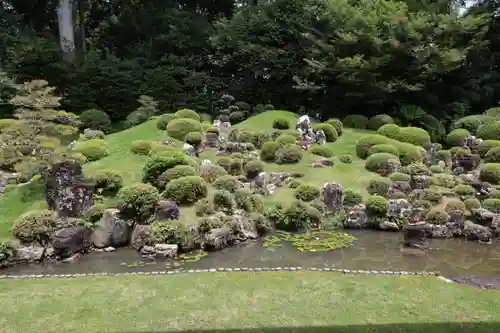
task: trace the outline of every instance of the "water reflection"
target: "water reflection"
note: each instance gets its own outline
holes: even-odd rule
[[[196,262],[185,263],[180,266],[185,269],[195,269],[214,268],[298,266],[305,267],[332,267],[349,269],[411,271],[437,271],[448,276],[468,275],[487,276],[500,276],[500,245],[498,241],[488,245],[467,241],[463,239],[429,240],[430,249],[426,252],[401,249],[402,234],[397,233],[362,231],[349,231],[358,239],[353,247],[324,253],[318,252],[311,253],[296,251],[288,242],[279,247],[262,247],[262,240],[226,249],[209,255]],[[179,265],[172,261],[146,261],[137,265],[133,263],[142,262],[140,255],[133,249],[122,249],[116,252],[86,254],[77,264],[52,264],[23,266],[8,268],[2,273],[9,274],[62,274],[100,272],[156,271],[179,269]]]

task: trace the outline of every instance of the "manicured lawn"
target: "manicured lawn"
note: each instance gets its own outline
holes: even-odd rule
[[[500,319],[500,291],[483,291],[452,283],[445,283],[433,277],[414,277],[352,276],[333,273],[293,272],[276,272],[248,273],[203,273],[178,276],[134,276],[67,279],[13,280],[0,282],[1,333],[56,332],[82,332],[86,333],[117,332],[155,332],[219,330],[226,332],[358,332],[412,332],[427,333],[484,332],[495,333]]]

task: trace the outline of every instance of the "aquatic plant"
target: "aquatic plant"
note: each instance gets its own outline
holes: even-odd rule
[[[355,237],[345,233],[327,230],[316,230],[305,233],[293,234],[280,232],[279,234],[266,237],[263,246],[266,247],[280,247],[285,242],[291,242],[292,246],[298,251],[303,252],[326,252],[348,247],[352,245],[356,239]]]

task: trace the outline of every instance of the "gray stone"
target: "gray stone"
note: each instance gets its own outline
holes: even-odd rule
[[[131,234],[131,228],[132,222],[122,219],[119,215],[119,211],[116,209],[107,209],[104,213],[100,221],[96,223],[97,226],[92,234],[91,239],[93,245],[98,248],[104,248],[110,246],[118,247],[127,245],[129,243]]]
[[[453,235],[451,231],[446,225],[442,225],[426,224],[426,235],[431,238],[449,238],[453,237]]]
[[[396,181],[391,184],[391,189],[399,191],[404,193],[407,194],[411,192],[412,188],[411,189],[411,185],[409,182],[401,181]]]
[[[472,211],[474,219],[475,222],[480,225],[487,227],[491,227],[494,218],[496,214],[495,214],[488,210],[483,208],[478,208],[480,209],[473,209]]]
[[[430,177],[426,175],[414,175],[416,176],[412,176],[411,183],[411,187],[414,189],[425,189],[429,187],[430,185]]]
[[[340,184],[333,182],[332,184],[326,183],[324,184],[322,192],[322,198],[328,212],[336,213],[340,211],[343,207],[344,195],[344,187]]]
[[[115,251],[115,248],[111,246],[107,247],[104,249],[104,252],[111,252]]]
[[[187,143],[184,143],[183,148],[183,153],[189,156],[196,157],[197,157],[197,152],[194,146],[191,145]]]
[[[134,227],[131,237],[131,239],[130,243],[133,248],[139,251],[144,246],[150,242],[150,237],[151,227],[148,225],[144,225],[136,224]]]
[[[216,148],[218,143],[218,137],[219,137],[218,133],[210,132],[206,132],[205,135],[205,145],[208,147],[212,148]]]
[[[69,257],[75,253],[82,252],[86,252],[89,248],[91,244],[90,239],[91,231],[83,226],[72,226],[74,227],[69,227],[58,230],[52,235],[51,240],[51,245],[54,250],[54,254],[61,257]]]
[[[397,223],[396,222],[384,221],[379,225],[379,227],[380,229],[386,231],[399,231],[399,227]]]
[[[387,217],[391,217],[396,219],[397,220],[409,219],[411,215],[412,207],[408,200],[404,199],[391,199],[388,201],[387,216]]]
[[[421,249],[427,249],[428,245],[426,238],[426,222],[421,222],[419,223],[409,224],[403,227],[404,242],[404,246],[407,247]]]
[[[180,217],[180,210],[178,205],[174,201],[170,200],[162,200],[161,202],[160,200],[158,207],[156,208],[155,215],[156,220],[178,220]]]
[[[315,133],[316,135],[315,139],[318,144],[322,145],[326,144],[326,136],[323,130],[319,130]]]
[[[484,242],[490,242],[492,237],[492,233],[490,229],[487,227],[477,224],[474,223],[470,221],[465,221],[464,229],[463,232],[465,237],[470,240],[478,240]]]
[[[344,223],[344,227],[347,228],[353,229],[364,228],[367,226],[366,206],[362,203],[355,206],[350,210],[346,219]]]
[[[224,227],[220,227],[222,228],[217,228],[213,229],[208,233],[204,235],[203,246],[205,250],[219,250],[231,245],[233,240],[230,228]]]
[[[176,244],[156,244],[154,247],[155,252],[157,257],[174,258],[177,256],[178,252],[178,245]]]
[[[45,252],[45,248],[39,245],[31,244],[32,245],[21,246],[17,248],[15,256],[12,259],[13,262],[27,263],[36,262],[42,260],[44,257]]]
[[[76,263],[81,259],[82,255],[79,253],[77,253],[65,259],[60,262],[67,263]]]
[[[321,160],[320,158],[320,163],[325,166],[332,167],[330,166],[334,166],[334,162],[331,160],[326,158],[322,158]]]

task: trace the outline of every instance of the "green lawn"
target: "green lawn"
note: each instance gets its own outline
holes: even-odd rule
[[[119,332],[157,332],[219,330],[226,332],[280,332],[387,332],[452,333],[458,332],[493,333],[492,326],[500,321],[500,291],[483,291],[460,285],[441,281],[434,277],[405,276],[401,277],[347,275],[332,273],[297,272],[276,272],[248,273],[202,273],[177,276],[134,276],[67,279],[9,280],[0,282],[1,333],[58,332],[82,332],[86,333]]]

